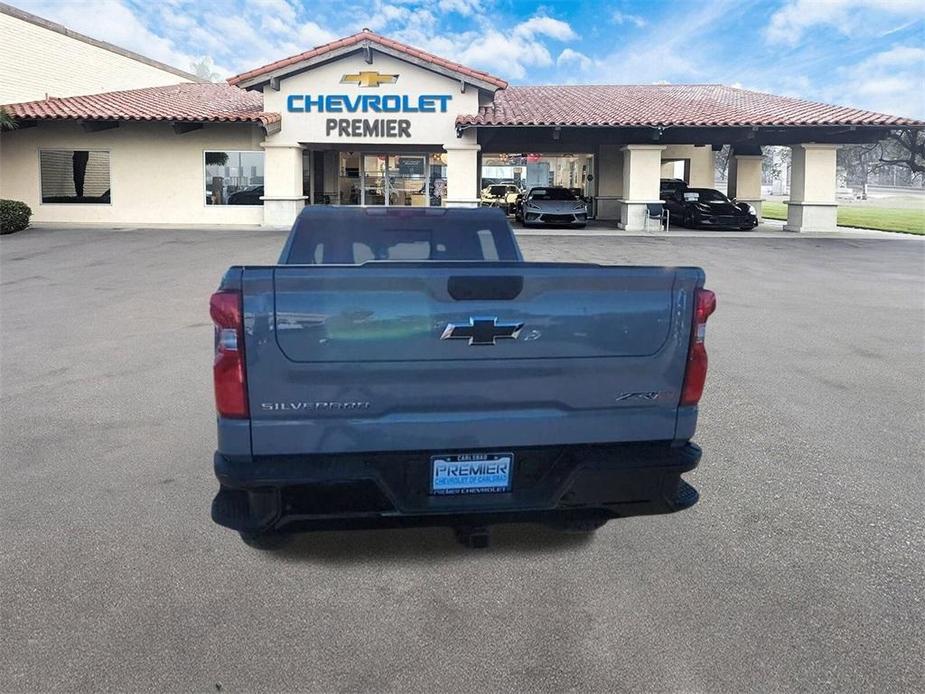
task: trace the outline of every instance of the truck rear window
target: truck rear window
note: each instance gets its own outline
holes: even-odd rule
[[[280,262],[284,264],[360,264],[371,261],[518,261],[519,257],[510,227],[503,215],[494,210],[460,209],[445,209],[409,210],[401,208],[365,208],[334,207],[303,212],[297,221]]]

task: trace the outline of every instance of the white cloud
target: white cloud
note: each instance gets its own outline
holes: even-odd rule
[[[519,37],[489,29],[486,33],[472,37],[472,41],[467,46],[457,48],[456,59],[463,64],[486,69],[509,76],[515,79],[520,79],[526,76],[528,66],[546,67],[553,64],[552,56],[544,44],[523,36]]]
[[[749,4],[738,0],[714,0],[700,6],[697,12],[686,13],[682,22],[674,12],[660,22],[649,26],[645,32],[631,33],[618,49],[595,62],[599,77],[597,81],[624,83],[647,84],[667,80],[677,82],[716,81],[712,68],[715,63],[716,47],[703,38],[721,22],[734,25],[738,18],[750,14]]]
[[[290,24],[295,23],[297,19],[297,10],[291,3],[286,0],[248,0],[249,10],[255,10],[254,14],[258,14],[264,16],[271,16]]]
[[[634,24],[637,28],[641,28],[647,25],[648,23],[643,17],[623,12],[619,10],[614,10],[611,17],[612,22],[621,25],[629,23]]]
[[[437,18],[430,27],[407,21],[397,26],[394,20],[386,23],[381,30],[399,40],[436,54],[472,67],[486,70],[493,74],[516,80],[526,78],[530,68],[545,68],[556,64],[548,45],[549,41],[563,42],[577,39],[577,34],[567,22],[540,14],[506,27],[484,15],[480,17],[475,28],[461,31],[442,33],[436,30]],[[381,10],[391,14],[386,5],[376,7],[375,16]],[[422,6],[410,13],[416,15],[422,14]]]
[[[481,13],[483,9],[482,3],[478,0],[442,0],[440,8],[447,12],[454,12],[466,17]]]
[[[898,28],[894,23],[910,18],[925,18],[925,3],[920,0],[788,0],[785,4],[771,16],[765,35],[769,42],[794,46],[800,43],[805,33],[812,28],[828,26],[847,36],[869,36],[891,32]]]
[[[367,27],[433,53],[514,80],[524,80],[529,74],[559,65],[573,71],[590,69],[590,58],[577,47],[562,46],[580,39],[570,24],[543,11],[518,17],[501,8],[499,0],[380,0],[347,6],[330,3],[311,3],[306,0],[222,0],[217,5],[196,0],[83,0],[79,3],[62,0],[16,0],[25,9],[74,29],[186,70],[201,57],[209,58],[222,78],[292,55]]]
[[[298,28],[297,33],[300,43],[304,46],[303,51],[335,40],[339,37],[332,32],[322,27],[317,23],[313,21],[308,21],[302,23]]]
[[[583,53],[565,47],[556,60],[557,67],[564,68],[575,67],[580,71],[588,70],[593,64],[593,60]]]
[[[527,38],[531,38],[539,35],[543,35],[561,41],[574,40],[577,36],[569,24],[566,22],[546,16],[541,15],[532,17],[525,21],[520,23],[515,26],[512,33],[516,36]]]
[[[146,26],[130,7],[121,0],[98,0],[91,9],[82,3],[59,3],[52,0],[36,0],[32,2],[16,2],[22,9],[59,23],[80,33],[105,41],[184,70],[190,70],[190,65],[197,58],[192,54],[180,49],[173,40],[156,33]]]
[[[825,100],[891,114],[910,117],[925,118],[925,49],[920,46],[907,46],[899,45],[873,55],[852,66],[845,67],[839,71],[837,85],[825,92]]]

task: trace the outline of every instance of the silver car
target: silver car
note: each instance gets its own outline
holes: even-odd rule
[[[525,226],[544,225],[566,226],[578,228],[585,227],[587,220],[587,205],[566,187],[535,187],[530,190],[523,199],[519,217]]]

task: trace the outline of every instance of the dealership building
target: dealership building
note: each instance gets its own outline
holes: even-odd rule
[[[692,187],[713,187],[715,152],[730,144],[729,195],[761,208],[762,145],[792,146],[791,188],[786,229],[797,232],[834,230],[836,215],[836,146],[875,141],[896,127],[922,127],[925,122],[718,85],[579,85],[511,86],[500,76],[469,68],[367,30],[238,75],[217,85],[0,5],[0,41],[7,51],[25,52],[36,42],[23,34],[36,30],[63,38],[54,47],[64,73],[88,49],[112,53],[139,73],[127,87],[124,68],[113,68],[112,89],[75,86],[48,90],[4,107],[19,126],[0,135],[0,197],[25,201],[33,210],[35,222],[188,225],[258,224],[287,227],[304,205],[475,206],[485,181],[513,180],[523,185],[560,185],[578,190],[593,201],[593,216],[627,230],[643,229],[647,204],[659,201],[661,177],[682,176]],[[6,100],[16,85],[1,85]]]

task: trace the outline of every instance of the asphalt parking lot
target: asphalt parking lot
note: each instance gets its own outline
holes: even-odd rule
[[[703,494],[699,505],[678,515],[613,521],[589,540],[530,526],[501,527],[488,551],[465,550],[443,529],[307,534],[280,555],[261,554],[209,520],[214,432],[211,384],[212,334],[207,299],[228,264],[275,260],[284,231],[30,230],[0,240],[0,396],[2,400],[0,512],[0,691],[309,691],[923,691],[925,627],[925,419],[925,243],[916,238],[586,238],[532,235],[521,240],[527,259],[703,266],[719,300],[707,336],[711,366],[697,438],[705,452],[701,467],[687,477]]]

